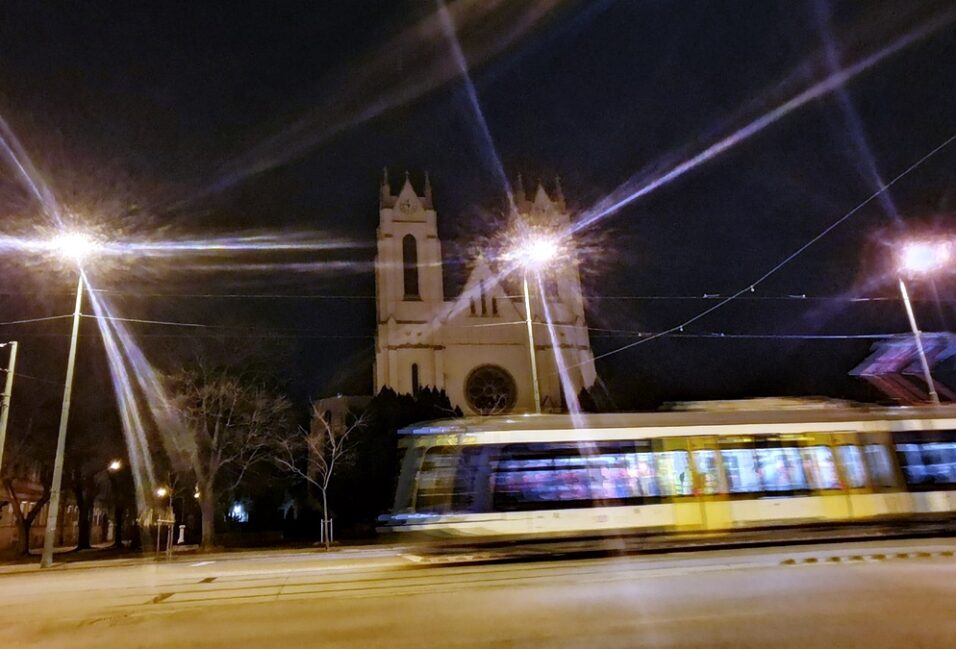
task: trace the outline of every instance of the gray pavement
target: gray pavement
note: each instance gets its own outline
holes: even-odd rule
[[[0,622],[5,641],[16,647],[516,647],[946,647],[956,646],[956,540],[941,539],[712,551],[682,554],[523,563],[468,563],[481,556],[459,556],[456,564],[401,548],[378,548],[326,554],[320,551],[220,555],[179,561],[0,575]]]

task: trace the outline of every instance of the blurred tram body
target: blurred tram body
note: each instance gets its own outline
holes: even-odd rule
[[[401,431],[401,467],[394,510],[383,518],[384,531],[472,541],[512,540],[634,534],[729,533],[733,530],[892,521],[953,521],[956,514],[956,406],[901,408],[834,405],[795,409],[489,417],[428,422]]]

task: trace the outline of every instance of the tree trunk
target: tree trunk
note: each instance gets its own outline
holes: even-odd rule
[[[114,533],[113,548],[121,548],[123,540],[123,530],[124,508],[120,505],[114,505]]]
[[[17,553],[24,556],[29,554],[30,546],[30,533],[34,522],[42,509],[48,502],[51,494],[48,485],[44,484],[42,496],[30,511],[25,514],[21,510],[22,504],[12,479],[3,480],[10,499],[10,505],[15,517],[19,532],[17,542]]]
[[[91,548],[90,538],[91,526],[91,494],[87,492],[85,481],[82,475],[78,472],[74,474],[73,487],[76,502],[78,518],[77,550],[87,549]]]
[[[213,550],[215,540],[215,496],[210,485],[200,491],[201,524],[202,530],[201,549],[205,551]]]
[[[29,554],[30,544],[30,533],[32,525],[32,519],[24,517],[18,517],[17,523],[18,525],[19,531],[17,543],[17,555],[25,556]]]
[[[323,507],[322,515],[323,519],[323,531],[325,544],[327,552],[330,548],[330,531],[328,510],[327,503],[327,488],[321,488]]]

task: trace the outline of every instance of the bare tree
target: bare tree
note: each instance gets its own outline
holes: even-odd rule
[[[300,426],[294,434],[280,440],[275,450],[274,461],[282,469],[304,481],[318,491],[321,501],[323,536],[327,550],[331,546],[331,516],[328,505],[328,494],[329,486],[336,471],[354,460],[353,433],[365,427],[365,417],[348,415],[344,423],[338,424],[323,416],[314,409],[310,431]]]
[[[32,421],[27,435],[19,439],[8,440],[3,463],[2,485],[18,527],[17,553],[21,555],[29,554],[31,529],[51,497],[52,467],[44,459],[46,455],[33,443],[34,439],[30,433],[32,428]],[[33,502],[28,511],[25,503]]]
[[[291,404],[285,397],[275,393],[254,378],[225,369],[215,368],[199,363],[195,368],[182,370],[169,378],[173,406],[179,413],[193,443],[185,451],[196,479],[202,522],[202,549],[211,549],[215,541],[216,505],[220,495],[234,491],[245,478],[252,467],[270,458],[277,440],[284,438],[289,427]]]

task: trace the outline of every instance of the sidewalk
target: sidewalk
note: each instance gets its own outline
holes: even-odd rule
[[[174,545],[172,559],[167,559],[166,553],[120,551],[114,551],[111,546],[95,547],[91,550],[77,551],[72,547],[55,548],[54,566],[45,570],[40,568],[40,549],[31,550],[31,557],[0,564],[0,575],[85,569],[135,566],[139,565],[180,563],[186,561],[216,561],[279,557],[289,555],[314,554],[316,558],[343,558],[360,554],[379,552],[397,554],[404,550],[404,546],[376,543],[334,546],[329,552],[322,545],[246,549],[218,549],[212,552],[200,552],[197,545]]]

